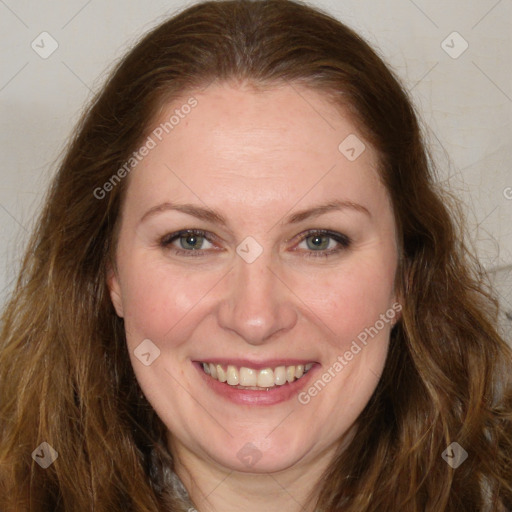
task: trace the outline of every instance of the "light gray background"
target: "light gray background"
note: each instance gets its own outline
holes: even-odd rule
[[[507,338],[511,338],[512,300],[512,124],[512,0],[386,0],[317,0],[310,3],[323,8],[361,33],[395,70],[412,94],[424,122],[431,146],[441,171],[441,181],[464,200],[471,233],[478,255],[496,284],[503,308],[501,324]],[[0,91],[2,164],[0,168],[0,225],[2,236],[0,251],[0,305],[6,297],[18,269],[19,259],[47,185],[67,140],[85,104],[102,84],[111,66],[144,33],[167,17],[193,2],[154,0],[60,0],[56,1],[0,0]],[[41,32],[48,32],[59,47],[45,60],[30,46],[33,42],[48,51],[49,39]],[[458,56],[467,43],[468,48]]]

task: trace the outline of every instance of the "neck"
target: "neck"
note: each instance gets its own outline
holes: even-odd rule
[[[269,512],[314,512],[323,474],[332,462],[338,446],[331,446],[310,459],[306,457],[293,466],[276,472],[250,473],[231,470],[213,462],[210,458],[198,456],[179,443],[175,439],[170,441],[170,446],[175,462],[175,471],[187,490],[197,512],[212,512],[221,510],[225,512],[259,512],[263,509]]]

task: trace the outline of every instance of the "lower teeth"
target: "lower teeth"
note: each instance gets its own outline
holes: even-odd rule
[[[281,386],[265,387],[267,388],[261,387],[260,387],[248,386],[250,387],[238,385],[234,386],[228,385],[230,384],[224,383],[231,387],[236,389],[245,390],[259,390],[257,391],[263,390],[268,391],[276,387],[280,387]]]

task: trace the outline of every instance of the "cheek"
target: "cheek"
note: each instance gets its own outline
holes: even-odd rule
[[[126,273],[122,278],[123,282],[123,301],[126,331],[134,336],[148,338],[154,340],[167,340],[173,338],[180,339],[184,328],[188,323],[183,321],[201,302],[207,292],[213,288],[218,278],[206,272],[178,271],[170,271],[167,265],[151,261],[134,259],[125,263]],[[173,331],[180,331],[180,336],[168,336]],[[140,269],[149,269],[144,271]]]
[[[332,273],[323,276],[319,279],[304,280],[296,283],[297,294],[303,299],[305,303],[332,333],[336,334],[337,343],[348,343],[367,327],[373,326],[380,316],[390,309],[392,304],[395,266],[381,260],[374,259],[366,262],[362,260],[334,269]]]

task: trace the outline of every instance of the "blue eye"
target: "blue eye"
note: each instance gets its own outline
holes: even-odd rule
[[[174,241],[179,241],[181,249],[176,249],[174,250],[176,254],[183,254],[187,256],[199,256],[203,255],[203,244],[205,241],[211,245],[205,231],[194,229],[187,229],[189,230],[184,230],[165,236],[160,242],[161,247],[169,247]]]
[[[309,230],[300,235],[299,244],[306,242],[306,250],[303,256],[308,257],[328,257],[349,248],[352,242],[350,238],[343,234],[327,230]],[[164,236],[159,242],[160,246],[164,248],[170,248],[175,242],[179,242],[179,246],[172,249],[176,255],[191,256],[195,257],[204,256],[213,245],[210,239],[215,239],[215,237],[200,229],[187,229]],[[210,247],[204,247],[205,243],[210,245]]]
[[[351,243],[351,239],[345,235],[327,230],[310,230],[301,235],[300,243],[306,241],[307,248],[312,250],[305,252],[304,257],[328,257],[350,247]],[[335,242],[334,247],[330,247],[331,242]]]
[[[183,249],[188,249],[197,250],[202,248],[203,243],[207,240],[205,236],[192,233],[188,233],[179,237],[180,244]]]

